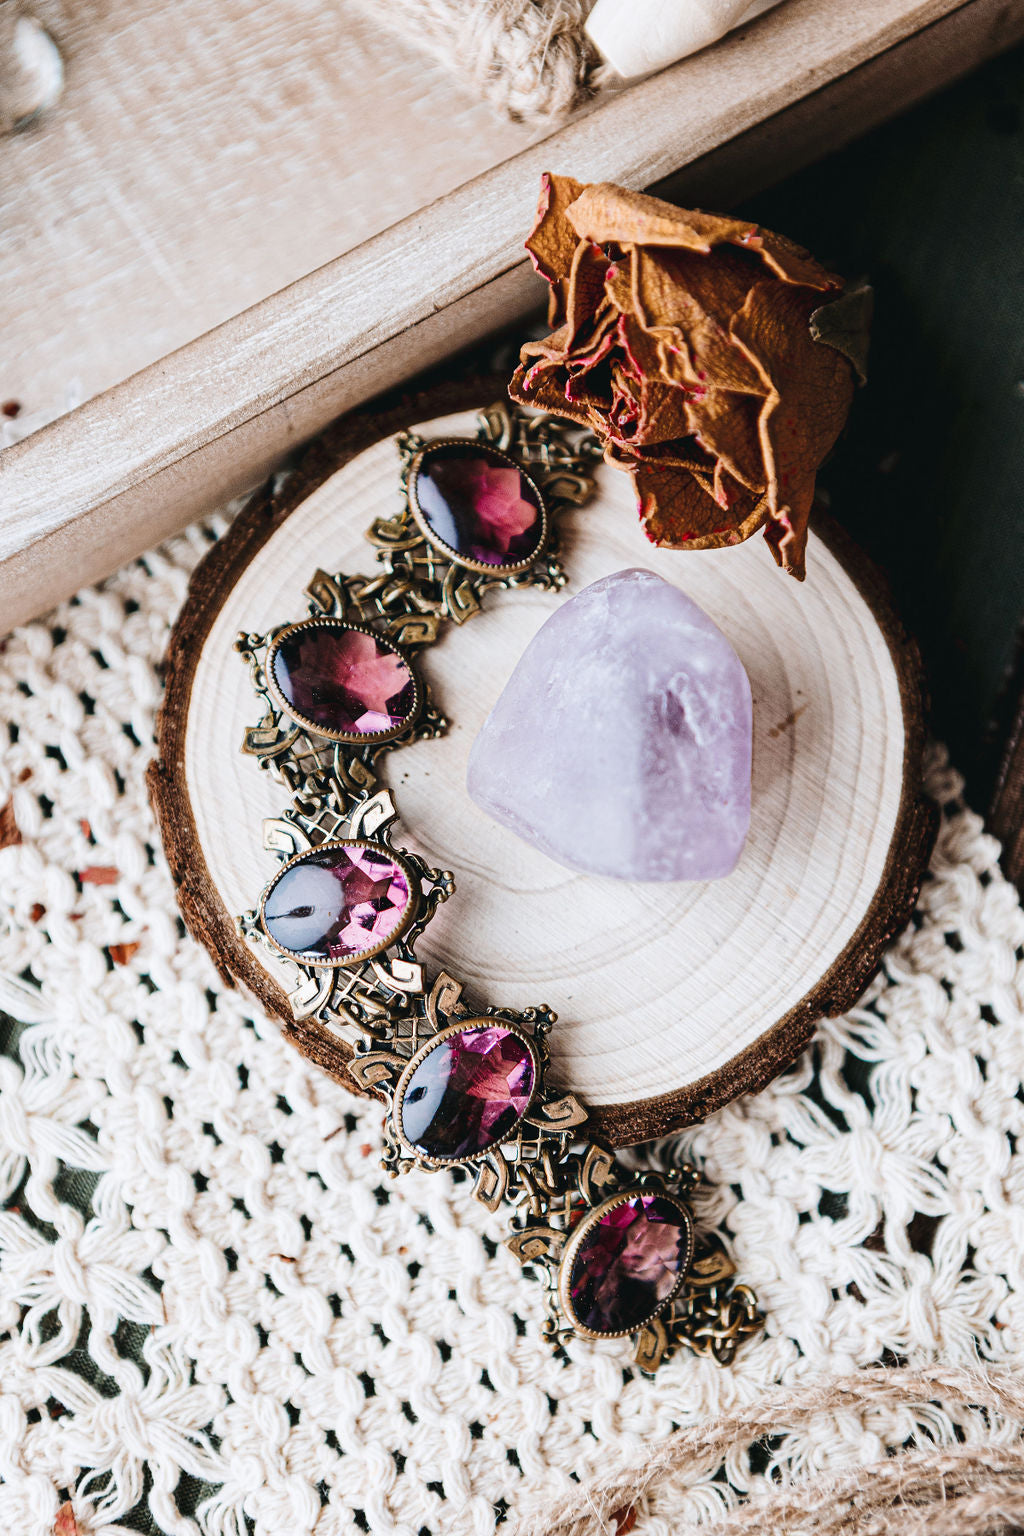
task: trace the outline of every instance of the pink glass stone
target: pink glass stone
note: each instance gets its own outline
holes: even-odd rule
[[[410,885],[404,870],[395,860],[373,845],[354,844],[345,846],[329,845],[310,851],[285,869],[270,889],[263,906],[262,921],[267,934],[280,947],[300,959],[342,963],[369,950],[375,950],[386,944],[399,928],[407,912],[411,898]]]
[[[517,565],[532,557],[539,549],[543,528],[542,506],[529,480],[502,454],[486,445],[468,442],[443,443],[424,452],[411,488],[422,517],[441,543],[463,558],[494,567]]]
[[[594,1333],[622,1333],[640,1327],[671,1296],[687,1266],[690,1249],[689,1226],[680,1208],[671,1200],[656,1194],[636,1194],[603,1215],[585,1236],[574,1256],[569,1283],[571,1305],[577,1321]]]
[[[400,728],[408,718],[415,701],[415,686],[411,671],[400,655],[381,638],[338,623],[299,628],[280,642],[273,655],[273,680],[281,695],[302,719],[324,729],[348,735],[371,735]]]
[[[467,792],[482,810],[559,863],[588,873],[635,881],[698,881],[729,875],[740,857],[749,827],[751,796],[752,702],[748,677],[732,646],[708,615],[680,590],[651,571],[632,569],[602,578],[562,605],[532,639],[472,746],[467,773]]]
[[[426,1054],[409,1079],[401,1099],[401,1129],[407,1141],[429,1158],[456,1160],[481,1154],[509,1133],[528,1108],[535,1085],[534,1059],[525,1041],[506,1026],[495,1024],[469,1028],[442,1040]]]

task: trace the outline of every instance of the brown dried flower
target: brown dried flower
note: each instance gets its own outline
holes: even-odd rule
[[[791,242],[744,220],[686,210],[608,184],[584,186],[569,178],[544,176],[536,224],[526,243],[537,269],[551,284],[550,336],[525,345],[509,392],[515,400],[579,421],[600,436],[609,461],[632,472],[644,529],[653,543],[691,550],[740,543],[761,527],[778,563],[800,579],[804,576],[807,527],[817,470],[844,425],[854,386],[854,369],[844,352],[811,337],[811,316],[838,295],[843,283]]]

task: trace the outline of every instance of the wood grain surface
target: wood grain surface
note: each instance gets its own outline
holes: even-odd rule
[[[296,281],[0,456],[0,625],[11,626],[106,572],[207,508],[248,486],[334,416],[533,307],[539,294],[521,247],[542,170],[550,166],[590,180],[613,179],[638,188],[672,177],[679,196],[722,205],[794,165],[793,156],[812,158],[899,109],[1024,34],[1024,7],[989,0],[866,0],[847,8],[822,0],[791,0],[711,49],[607,99],[539,144],[491,162],[491,168],[311,273],[312,229],[322,200],[346,202],[347,166],[360,164],[362,139],[348,135],[337,173],[326,160],[295,206],[266,201],[268,240],[290,240]],[[20,282],[0,288],[4,336],[25,333],[19,317],[25,288],[38,287],[45,325],[60,328],[63,299],[48,283],[41,244],[33,267],[20,263]],[[244,196],[252,172],[245,154],[237,170],[227,145],[189,208]],[[406,164],[397,150],[372,180],[385,207]],[[402,115],[364,102],[356,127],[370,136]],[[132,309],[114,276],[108,330],[117,335]],[[207,253],[221,268],[241,262],[231,241]],[[95,226],[84,208],[80,227],[106,237],[119,223],[109,214]],[[68,236],[55,208],[44,230],[59,246]],[[460,130],[475,145],[492,142],[491,130],[474,132],[467,117]],[[168,315],[180,308],[183,296],[167,288],[159,301]],[[419,134],[412,118],[402,132]]]
[[[27,413],[60,409],[69,386],[90,399],[394,224],[530,144],[539,133],[497,118],[414,47],[381,27],[364,0],[217,0],[33,0],[32,9],[59,42],[66,64],[66,91],[59,108],[2,145],[0,397],[18,399]]]
[[[473,622],[446,634],[423,658],[423,670],[452,727],[443,739],[406,746],[385,761],[402,816],[397,842],[456,872],[458,891],[433,920],[419,948],[425,961],[462,977],[475,1004],[550,1004],[561,1016],[553,1036],[554,1075],[591,1104],[600,1133],[620,1145],[663,1133],[770,1079],[807,1043],[817,1018],[851,1005],[876,967],[883,943],[908,919],[935,826],[919,797],[920,707],[915,656],[871,576],[835,530],[813,534],[805,586],[780,575],[760,538],[735,549],[695,554],[655,550],[642,539],[627,477],[602,468],[595,498],[561,523],[571,592],[614,570],[639,564],[678,584],[707,610],[731,640],[749,672],[754,698],[753,810],[750,836],[738,867],[728,879],[700,884],[649,885],[585,877],[563,869],[488,819],[465,795],[465,763],[473,738],[527,642],[562,598],[535,590],[496,595]],[[360,413],[315,449],[298,478],[245,513],[199,571],[170,650],[168,686],[151,784],[186,920],[225,971],[254,989],[303,1051],[342,1081],[348,1051],[317,1024],[293,1022],[285,995],[292,968],[236,935],[232,916],[255,904],[277,861],[262,849],[260,825],[287,803],[282,787],[237,748],[254,715],[245,669],[231,650],[235,634],[304,616],[302,591],[314,568],[366,571],[373,559],[361,531],[400,504],[394,430],[426,415],[421,400],[379,416]],[[473,431],[474,416],[463,412],[430,420],[426,436]]]

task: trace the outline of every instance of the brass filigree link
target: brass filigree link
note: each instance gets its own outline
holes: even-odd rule
[[[571,507],[584,505],[594,491],[593,471],[603,454],[595,437],[553,417],[529,414],[499,401],[480,413],[479,439],[509,454],[525,468],[542,493],[551,524],[540,556],[527,571],[510,574],[488,574],[470,571],[452,563],[430,543],[412,515],[409,500],[409,474],[417,454],[427,445],[424,439],[409,431],[398,438],[404,506],[395,519],[377,519],[368,533],[395,593],[403,593],[420,619],[429,614],[439,626],[445,619],[460,625],[480,611],[481,602],[488,592],[531,586],[560,590],[567,578],[558,558],[558,518]]]
[[[673,1320],[680,1346],[700,1356],[713,1358],[721,1365],[729,1365],[744,1341],[758,1335],[763,1329],[764,1319],[759,1310],[755,1294],[748,1285],[733,1283],[735,1270],[731,1260],[722,1251],[713,1251],[697,1259],[692,1265],[685,1285],[674,1306]]]
[[[475,1172],[474,1195],[491,1210],[510,1208],[509,1250],[543,1282],[547,1314],[542,1334],[556,1348],[580,1331],[566,1315],[560,1291],[563,1252],[582,1222],[608,1199],[637,1190],[685,1200],[698,1180],[691,1167],[636,1174],[587,1135],[588,1111],[574,1096],[546,1083],[549,1034],[557,1016],[545,1005],[518,1011],[494,1006],[470,1016],[459,980],[443,972],[429,978],[415,953],[416,943],[440,904],[454,892],[454,876],[396,848],[420,886],[415,917],[383,952],[346,966],[314,967],[275,949],[276,962],[293,978],[289,996],[295,1018],[314,1021],[355,1051],[348,1069],[357,1085],[381,1098],[387,1107],[381,1165],[392,1178],[415,1168],[440,1169],[450,1163],[425,1157],[403,1139],[395,1103],[414,1058],[445,1030],[490,1019],[515,1026],[531,1043],[538,1074],[536,1091],[513,1133],[483,1154],[455,1159]],[[529,569],[505,574],[466,570],[432,545],[411,513],[409,471],[426,442],[411,432],[398,437],[403,507],[393,519],[378,519],[366,535],[377,551],[377,571],[368,576],[316,571],[306,590],[309,615],[369,628],[408,655],[435,641],[444,623],[466,623],[490,591],[532,585],[558,590],[566,579],[557,557],[557,517],[571,506],[582,506],[593,492],[593,469],[601,451],[595,439],[564,422],[497,403],[480,413],[478,438],[519,461],[541,492],[548,518],[545,542]],[[262,634],[240,634],[235,646],[246,661],[264,715],[246,731],[242,749],[282,780],[292,797],[288,810],[264,823],[264,846],[284,860],[338,839],[366,839],[390,849],[398,810],[389,791],[378,783],[377,766],[383,753],[412,740],[439,735],[447,726],[417,671],[421,706],[407,727],[385,741],[332,742],[290,719],[274,697],[266,677],[268,652],[288,624]],[[667,1307],[633,1333],[634,1361],[647,1372],[679,1346],[727,1365],[742,1342],[760,1332],[763,1322],[750,1288],[732,1283],[733,1267],[725,1254],[705,1247],[689,1266],[682,1286]],[[239,931],[249,942],[271,944],[257,909],[238,918]]]
[[[431,867],[420,855],[401,849],[401,856],[418,881],[420,892],[415,917],[385,952],[346,967],[314,967],[277,952],[278,963],[294,978],[288,996],[296,1019],[316,1019],[333,1035],[358,1048],[367,1040],[416,1041],[421,1027],[416,1007],[425,989],[424,970],[415,953],[415,944],[441,903],[455,891],[453,872]],[[340,808],[336,794],[300,794],[281,816],[264,820],[264,846],[285,860],[334,840],[367,838],[390,849],[397,810],[389,790],[377,790],[373,796],[363,795],[349,809]],[[238,931],[247,941],[268,944],[257,908],[237,918]]]
[[[602,454],[595,437],[553,417],[527,413],[498,401],[479,414],[478,439],[513,455],[534,479],[543,496],[549,517],[549,532],[538,558],[528,570],[514,575],[486,574],[464,569],[431,545],[411,515],[408,492],[409,469],[424,440],[409,432],[397,438],[403,506],[394,519],[377,519],[365,535],[376,550],[378,571],[366,576],[317,570],[306,589],[308,615],[366,626],[410,653],[434,642],[446,622],[461,624],[476,614],[489,591],[532,585],[559,590],[567,579],[557,559],[557,520],[569,507],[584,505],[594,490],[593,471]],[[252,686],[264,713],[256,726],[247,728],[241,749],[281,780],[293,796],[307,799],[333,795],[348,811],[378,786],[377,764],[385,753],[410,741],[440,736],[448,723],[432,703],[427,685],[423,683],[423,704],[409,727],[389,740],[356,744],[331,742],[287,718],[267,685],[266,665],[269,648],[292,625],[282,625],[264,634],[242,632],[234,646],[249,664]]]

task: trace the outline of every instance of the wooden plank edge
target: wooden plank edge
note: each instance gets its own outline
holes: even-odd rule
[[[958,9],[715,150],[649,189],[671,200],[703,206],[720,196],[730,206],[766,189],[811,164],[850,145],[865,134],[918,105],[1024,39],[1024,5],[1009,5],[1006,0],[972,0]]]
[[[232,319],[0,456],[4,519],[0,524],[0,558],[58,528],[66,519],[102,503],[315,382],[371,354],[482,286],[525,262],[521,237],[543,168],[560,163],[585,180],[617,179],[640,187],[668,175],[968,0],[868,0],[838,18],[829,0],[789,0],[786,6],[701,54],[603,101],[585,116]],[[51,492],[58,439],[62,507],[55,507]]]
[[[522,318],[538,301],[538,284],[519,255],[518,238],[504,268],[392,333],[372,336],[336,366],[322,368],[323,355],[297,370],[291,387],[255,391],[251,410],[222,411],[219,423],[196,427],[190,438],[135,466],[96,464],[82,501],[61,497],[59,511],[48,488],[40,532],[24,534],[44,488],[59,483],[65,465],[98,450],[98,441],[158,407],[167,392],[188,398],[199,375],[226,391],[225,381],[252,366],[255,353],[272,353],[306,287],[341,268],[364,278],[370,243],[270,299],[0,456],[0,629],[13,627],[177,530],[194,517],[258,482],[270,468],[339,413],[404,379],[496,327]],[[968,0],[843,76],[696,158],[659,184],[685,200],[727,204],[839,146],[954,79],[1024,36],[1024,9],[1005,6],[1005,0]],[[401,242],[428,237],[423,225],[451,216],[453,202],[471,193],[479,201],[494,178],[510,169],[501,166],[410,221]],[[614,100],[527,153],[541,163],[570,150],[569,139],[625,98]],[[647,84],[670,84],[683,63]],[[159,398],[146,398],[151,385]]]

